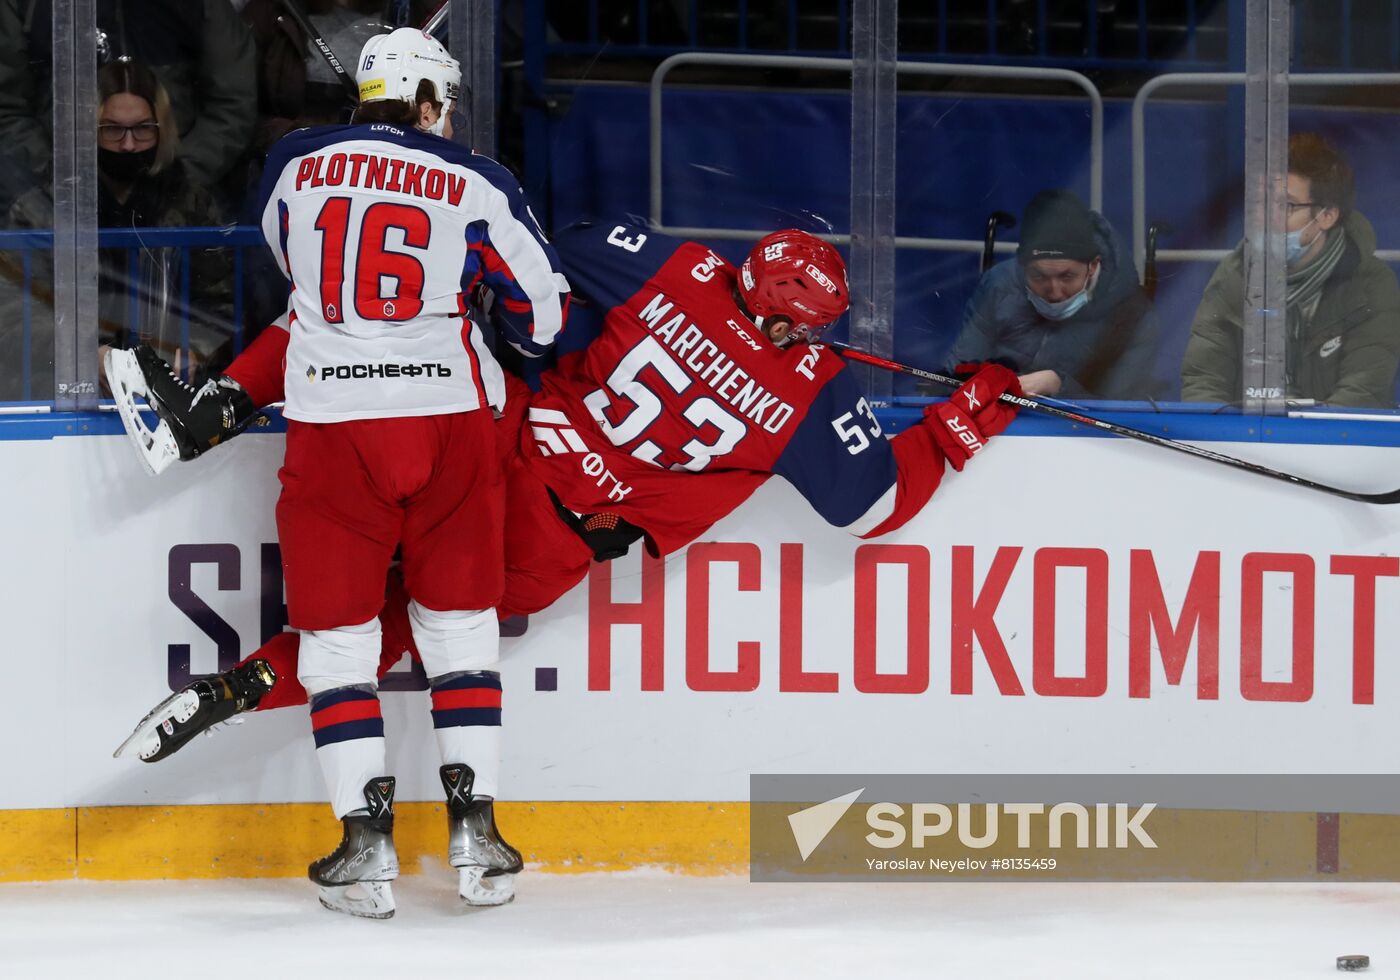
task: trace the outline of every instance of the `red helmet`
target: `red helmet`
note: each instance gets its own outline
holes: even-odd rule
[[[739,271],[739,290],[745,305],[758,318],[778,316],[792,320],[792,330],[778,346],[784,346],[796,341],[815,341],[823,330],[848,310],[849,292],[845,263],[835,247],[808,233],[793,228],[771,233],[756,243]]]

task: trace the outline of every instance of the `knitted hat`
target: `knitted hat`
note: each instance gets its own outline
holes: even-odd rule
[[[1038,193],[1027,207],[1023,217],[1023,229],[1017,251],[1018,260],[1023,264],[1042,259],[1070,259],[1087,263],[1101,254],[1101,250],[1096,240],[1094,227],[1089,210],[1072,192],[1061,190],[1048,190]]]

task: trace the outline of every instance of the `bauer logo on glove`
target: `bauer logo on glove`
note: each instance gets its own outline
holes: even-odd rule
[[[959,373],[971,370],[972,376],[954,392],[947,402],[930,406],[924,414],[931,424],[934,439],[950,465],[959,472],[968,460],[983,448],[989,438],[1004,431],[1018,411],[1016,406],[1001,400],[1002,394],[1022,395],[1017,375],[1008,368],[995,364],[959,366]]]
[[[956,439],[966,446],[969,456],[984,448],[985,444],[972,427],[961,422],[957,415],[944,417],[944,423]]]

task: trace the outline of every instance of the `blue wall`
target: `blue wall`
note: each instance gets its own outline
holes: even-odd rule
[[[850,100],[847,94],[676,89],[665,95],[664,220],[674,225],[717,225],[764,230],[791,225],[815,231],[848,229]],[[1067,186],[1088,200],[1088,107],[1083,99],[974,98],[906,96],[900,98],[897,174],[899,235],[980,239],[990,210],[1020,213],[1037,190]],[[646,216],[648,209],[647,91],[642,86],[576,88],[567,111],[553,120],[550,136],[552,214],[556,228],[580,217]],[[1221,172],[1238,153],[1242,133],[1227,131],[1226,108],[1163,102],[1148,108],[1148,220],[1168,220],[1177,230],[1163,247],[1229,248],[1240,239],[1243,185],[1240,175]],[[976,255],[909,251],[897,256],[896,355],[914,364],[938,364],[952,342],[979,269]],[[1381,247],[1400,247],[1400,182],[1393,178],[1394,147],[1400,146],[1400,116],[1356,111],[1297,111],[1291,127],[1321,131],[1343,147],[1358,173],[1358,207],[1376,226]],[[1161,264],[1158,309],[1167,330],[1157,374],[1174,386],[1192,315],[1212,268],[1211,264]],[[1105,106],[1105,214],[1127,240],[1131,237],[1131,104],[1112,101]],[[743,256],[745,243],[715,242],[716,249],[730,258]]]

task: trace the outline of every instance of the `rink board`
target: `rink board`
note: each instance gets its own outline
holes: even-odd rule
[[[503,642],[506,734],[501,795],[561,814],[550,833],[565,834],[570,803],[721,803],[745,800],[750,772],[1395,772],[1400,672],[1394,653],[1400,615],[1400,509],[1352,504],[1128,442],[1009,436],[947,480],[923,515],[881,542],[861,542],[823,524],[787,485],[774,480],[698,545],[659,564],[629,554]],[[5,819],[45,828],[60,867],[92,859],[74,843],[120,808],[313,803],[324,798],[301,710],[261,714],[156,766],[113,761],[110,752],[188,663],[198,673],[250,652],[281,611],[272,514],[282,437],[258,434],[155,480],[145,476],[119,436],[0,441],[4,480],[0,532],[11,547],[0,575],[10,614],[7,709],[0,717],[5,744],[44,746],[13,757],[0,797]],[[1393,448],[1214,443],[1211,448],[1362,490],[1400,486]],[[404,801],[439,799],[425,693],[385,693],[391,760]],[[702,847],[733,845],[731,830],[708,826],[688,838]],[[638,823],[613,821],[621,848]],[[577,821],[580,843],[605,832]]]

